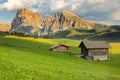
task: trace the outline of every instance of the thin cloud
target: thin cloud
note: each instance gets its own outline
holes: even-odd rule
[[[117,11],[111,14],[111,19],[120,21],[120,10]]]
[[[24,7],[32,10],[33,9],[34,10],[33,6],[37,4],[38,2],[40,4],[39,0],[28,0],[30,1],[24,0],[8,0],[8,1],[0,4],[0,10],[4,10],[5,9],[9,11],[17,10]],[[42,3],[42,0],[41,1]]]

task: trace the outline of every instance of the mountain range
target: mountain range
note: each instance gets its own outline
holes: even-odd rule
[[[43,36],[48,36],[54,38],[62,38],[83,39],[87,38],[91,39],[99,34],[99,36],[102,32],[102,34],[106,33],[110,33],[112,35],[110,32],[118,31],[114,34],[120,34],[119,31],[120,26],[110,26],[102,24],[97,24],[91,21],[86,20],[79,17],[72,12],[71,12],[67,10],[63,10],[60,12],[56,12],[55,16],[47,15],[46,18],[43,18],[39,13],[35,12],[33,12],[25,8],[21,8],[23,9],[18,10],[12,21],[13,22],[7,23],[1,23],[0,26],[0,31],[4,32],[17,33],[21,33],[25,35],[38,36],[42,37]]]
[[[40,36],[42,35],[46,35],[50,33],[53,33],[57,31],[65,30],[71,28],[81,28],[92,29],[95,24],[93,22],[85,20],[79,17],[73,13],[67,10],[62,10],[62,12],[58,12],[54,15],[56,16],[47,15],[46,19],[43,19],[42,16],[37,13],[36,13],[24,8],[23,8],[19,10],[18,11],[13,19],[11,23],[11,27],[10,32],[24,33],[25,34],[32,35],[36,35]]]

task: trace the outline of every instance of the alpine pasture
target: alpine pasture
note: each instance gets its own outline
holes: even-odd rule
[[[39,38],[35,39],[35,38],[11,36],[3,36],[5,37],[0,37],[0,80],[120,80],[120,43],[110,43],[111,47],[112,47],[109,52],[110,52],[110,60],[108,61],[90,61],[79,58],[74,55],[79,54],[80,54],[80,50],[78,47],[78,46],[80,42],[79,40],[63,39],[47,39]],[[70,46],[69,51],[69,53],[55,52],[53,52],[49,50],[51,46],[58,43],[62,43],[67,45]]]

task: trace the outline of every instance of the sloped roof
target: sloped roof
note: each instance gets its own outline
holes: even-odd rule
[[[62,44],[57,44],[49,48],[51,49],[61,46],[69,47],[69,46]]]
[[[79,47],[83,47],[82,46],[83,43],[87,49],[94,48],[111,48],[108,42],[106,41],[93,41],[85,40],[81,42],[79,46]]]

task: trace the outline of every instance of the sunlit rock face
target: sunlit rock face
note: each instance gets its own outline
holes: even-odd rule
[[[61,24],[63,29],[70,28],[81,28],[92,29],[94,25],[94,23],[89,21],[87,21],[83,19],[82,19],[76,15],[69,11],[65,10],[64,10],[61,12],[60,23]]]
[[[11,32],[23,33],[28,34],[35,35],[39,35],[40,37],[41,32],[40,34],[40,30],[43,28],[42,25],[43,19],[42,18],[39,14],[28,10],[24,8],[22,9],[20,9],[17,13],[15,17],[13,18]]]
[[[5,32],[9,32],[11,28],[11,23],[0,23],[0,31]]]
[[[49,19],[48,22],[50,23],[49,26],[51,28],[49,28],[52,33],[53,31],[53,33],[57,31],[64,30],[70,28],[79,28],[92,29],[94,25],[94,23],[89,21],[87,21],[78,17],[78,16],[69,11],[65,10],[61,11],[63,12],[57,12],[54,17],[54,18],[49,16],[47,19]]]

